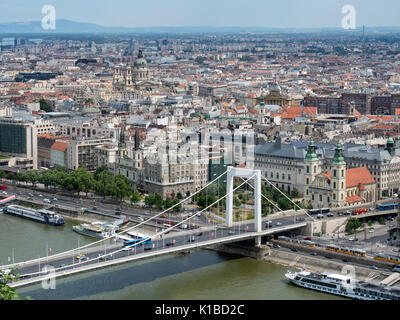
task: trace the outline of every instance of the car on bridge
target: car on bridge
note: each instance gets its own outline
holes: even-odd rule
[[[80,254],[76,256],[76,258],[78,261],[79,262],[84,261],[89,259],[85,256],[86,255]]]
[[[281,226],[283,224],[281,222],[277,222],[276,225],[277,226]]]
[[[266,227],[272,226],[272,224],[273,224],[271,220],[270,220],[266,222]]]

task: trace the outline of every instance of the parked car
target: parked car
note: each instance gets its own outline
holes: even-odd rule
[[[315,252],[311,252],[310,255],[315,256],[319,255]]]
[[[42,202],[49,203],[50,205],[51,201],[51,200],[46,198],[42,200],[44,201]]]
[[[280,248],[280,245],[274,243],[273,246],[273,248]]]

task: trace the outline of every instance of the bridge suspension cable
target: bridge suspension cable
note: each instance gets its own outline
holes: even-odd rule
[[[291,199],[284,193],[271,182],[266,178],[262,175],[260,176],[266,181],[275,189],[280,193],[287,199],[295,206],[300,209],[300,210],[305,210],[305,211],[306,215],[310,217],[313,221],[316,221],[315,218],[308,214],[307,210],[303,209],[305,208],[302,208],[296,203]]]
[[[284,211],[280,208],[278,208],[280,207],[276,205],[278,204],[276,204],[271,200],[266,197],[266,196],[261,193],[261,196],[274,206],[276,208],[280,211]],[[247,183],[247,185],[249,185],[253,190],[255,189],[252,185],[251,183]],[[241,176],[240,178],[243,180],[244,180]]]

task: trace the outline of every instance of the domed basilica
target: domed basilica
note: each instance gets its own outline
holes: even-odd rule
[[[158,89],[160,85],[159,82],[151,81],[146,59],[144,58],[142,50],[140,49],[137,57],[133,65],[129,64],[129,63],[125,65],[123,64],[116,65],[114,69],[113,84],[113,89],[116,91],[153,91],[154,89]]]

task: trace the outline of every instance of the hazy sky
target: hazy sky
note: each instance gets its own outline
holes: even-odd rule
[[[400,26],[400,0],[139,0],[16,0],[0,0],[0,22],[23,21],[40,21],[43,16],[40,11],[44,5],[49,4],[55,6],[57,19],[67,19],[75,21],[95,23],[106,26],[127,26],[131,27],[150,26],[242,26],[265,27],[340,27],[343,16],[341,12],[342,7],[346,5],[353,5],[356,10],[356,26]]]

